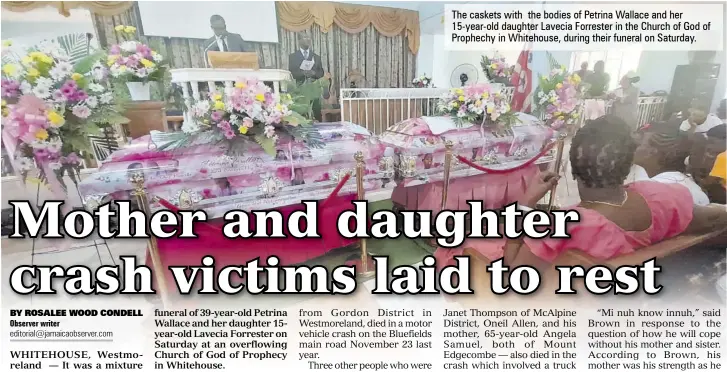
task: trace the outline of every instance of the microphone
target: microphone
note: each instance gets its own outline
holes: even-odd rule
[[[216,38],[204,49],[203,53],[205,62],[205,68],[209,68],[209,64],[208,57],[207,53],[210,48],[217,43],[217,39]]]

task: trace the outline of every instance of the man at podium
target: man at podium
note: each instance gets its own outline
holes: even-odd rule
[[[254,52],[255,50],[238,34],[227,32],[226,25],[224,18],[219,15],[213,15],[210,19],[210,25],[214,33],[213,37],[207,40],[205,53],[208,51],[231,52]]]

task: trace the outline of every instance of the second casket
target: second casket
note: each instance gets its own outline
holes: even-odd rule
[[[530,115],[518,113],[519,123],[499,133],[478,125],[459,126],[449,117],[424,117],[408,119],[390,127],[380,137],[380,141],[387,151],[396,153],[396,169],[398,184],[407,186],[435,181],[443,179],[446,144],[450,140],[453,145],[453,155],[459,155],[483,167],[505,170],[517,167],[538,157],[537,162],[546,162],[553,159],[553,150],[543,156],[542,152],[555,138],[556,133],[549,127],[542,125],[541,121]],[[463,164],[454,156],[450,175],[454,178],[482,173],[467,165]]]
[[[383,158],[384,147],[362,127],[349,123],[324,123],[318,125],[325,147],[314,148],[300,142],[278,142],[275,155],[268,154],[255,144],[249,144],[243,154],[230,154],[225,145],[198,145],[172,151],[157,150],[152,136],[145,137],[116,152],[92,175],[78,185],[86,207],[93,209],[96,205],[112,200],[133,200],[131,192],[134,188],[131,178],[135,174],[143,175],[145,189],[149,195],[165,199],[178,206],[188,208],[192,205],[205,210],[211,218],[223,215],[225,211],[233,209],[248,210],[275,208],[298,203],[302,200],[325,199],[346,174],[354,175],[357,163],[354,157],[357,152],[362,152],[366,167],[364,187],[368,189],[378,188],[394,175],[394,163]],[[356,182],[352,177],[340,193],[355,192]],[[152,209],[160,206],[153,204]]]

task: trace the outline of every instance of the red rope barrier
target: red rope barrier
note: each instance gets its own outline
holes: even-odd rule
[[[164,199],[160,198],[157,197],[156,200],[159,204],[175,213],[180,211],[177,207],[168,201]]]
[[[176,213],[180,211],[181,210],[170,202],[162,198],[156,197],[156,201],[161,205],[171,211]],[[206,222],[198,222],[199,225],[216,232],[222,232],[222,229]]]
[[[337,197],[339,192],[347,182],[350,178],[352,174],[348,173],[341,179],[336,187],[326,199],[320,204],[320,208],[322,209],[332,200],[336,197]]]
[[[456,156],[459,161],[477,170],[488,173],[493,174],[505,174],[513,172],[527,167],[531,165],[536,161],[546,154],[552,149],[556,142],[552,142],[546,146],[539,154],[520,165],[513,168],[507,169],[495,169],[484,167],[475,163],[464,157],[459,155]]]

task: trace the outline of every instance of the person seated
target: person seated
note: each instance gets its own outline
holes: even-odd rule
[[[607,260],[685,233],[704,233],[714,231],[727,225],[727,213],[724,209],[711,206],[694,206],[690,190],[679,184],[670,184],[651,181],[640,181],[624,186],[624,181],[629,172],[637,145],[631,135],[630,126],[614,116],[606,116],[588,122],[574,136],[570,150],[570,161],[573,175],[577,182],[581,202],[572,208],[580,213],[580,221],[569,225],[570,239],[535,239],[509,240],[505,248],[505,264],[510,266],[529,265],[542,270],[548,269],[553,261],[563,253],[573,249],[582,251],[596,259]],[[532,208],[557,182],[557,177],[552,173],[543,173],[529,187],[519,204]]]
[[[723,124],[714,127],[708,131],[704,136],[698,136],[694,138],[691,154],[689,158],[689,169],[695,180],[706,193],[709,197],[712,203],[725,204],[727,200],[726,199],[725,191],[719,179],[709,175],[715,165],[719,154],[727,151],[727,125]]]
[[[709,205],[710,201],[707,195],[690,175],[686,174],[685,160],[689,155],[690,149],[688,136],[680,132],[675,126],[667,122],[652,126],[644,130],[639,139],[639,144],[635,152],[633,169],[634,179],[627,178],[627,183],[648,180],[664,183],[676,183],[685,186],[690,192],[695,205]]]
[[[717,115],[709,113],[709,106],[701,102],[694,101],[689,111],[689,117],[683,121],[680,127],[680,130],[691,134],[705,133],[716,126],[723,124],[723,122]]]
[[[723,152],[718,155],[715,161],[713,168],[710,173],[710,176],[715,178],[719,180],[723,188],[727,189],[727,152]]]

